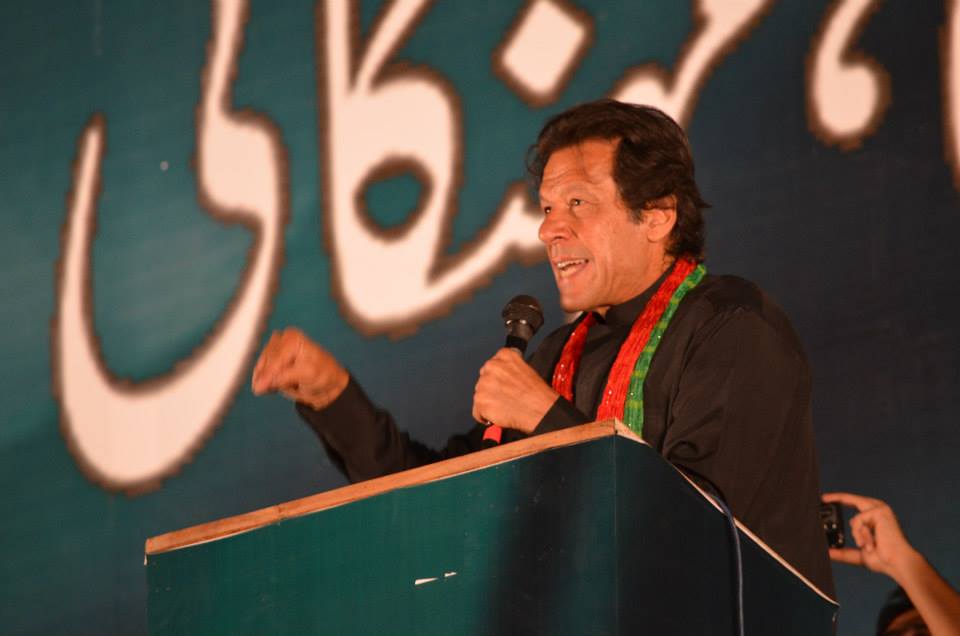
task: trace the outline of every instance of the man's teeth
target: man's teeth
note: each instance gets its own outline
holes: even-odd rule
[[[570,260],[557,261],[557,267],[560,271],[564,271],[569,268],[578,265],[586,263],[586,259],[574,259]]]

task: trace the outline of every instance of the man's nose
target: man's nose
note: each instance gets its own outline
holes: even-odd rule
[[[569,236],[570,229],[568,223],[562,218],[562,214],[555,211],[545,215],[539,229],[538,236],[540,241],[547,245],[555,241]]]

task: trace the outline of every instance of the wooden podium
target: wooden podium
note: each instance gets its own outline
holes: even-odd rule
[[[560,431],[149,539],[146,543],[150,634],[504,635],[732,634],[734,626],[734,557],[726,518],[709,498],[620,423],[608,420]],[[837,606],[741,525],[746,634],[833,634]]]

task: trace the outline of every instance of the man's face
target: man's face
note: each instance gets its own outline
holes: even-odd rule
[[[609,307],[626,301],[642,292],[659,277],[664,267],[663,241],[655,241],[662,229],[655,229],[651,237],[650,215],[645,213],[641,222],[634,221],[621,198],[612,174],[617,141],[587,140],[576,146],[559,149],[551,154],[545,167],[539,194],[544,218],[539,231],[539,238],[545,245],[558,288],[562,307],[566,311],[594,310],[604,314]]]

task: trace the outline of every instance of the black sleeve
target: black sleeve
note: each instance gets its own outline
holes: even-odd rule
[[[435,450],[409,437],[407,433],[400,430],[391,414],[375,405],[368,397],[352,375],[346,388],[335,401],[322,410],[316,410],[302,403],[296,404],[298,413],[320,438],[330,458],[351,482],[361,481],[461,455],[481,449],[485,426],[475,423],[467,432],[451,436],[442,450]],[[538,425],[537,434],[587,422],[590,419],[561,397]],[[543,378],[549,378],[557,355],[569,329],[563,328],[561,333],[551,334],[531,357],[529,363]],[[508,429],[503,431],[502,444],[527,437],[519,431]]]
[[[535,434],[541,434],[583,424],[592,421],[590,417],[585,414],[578,409],[569,401],[560,396],[538,424],[535,430]]]
[[[373,404],[352,375],[346,388],[334,402],[322,410],[316,410],[302,403],[297,403],[297,411],[322,441],[329,455],[351,482],[362,481],[471,452],[481,447],[483,428],[479,423],[466,433],[451,437],[443,449],[436,451],[410,438],[408,434],[399,430],[391,414]]]

